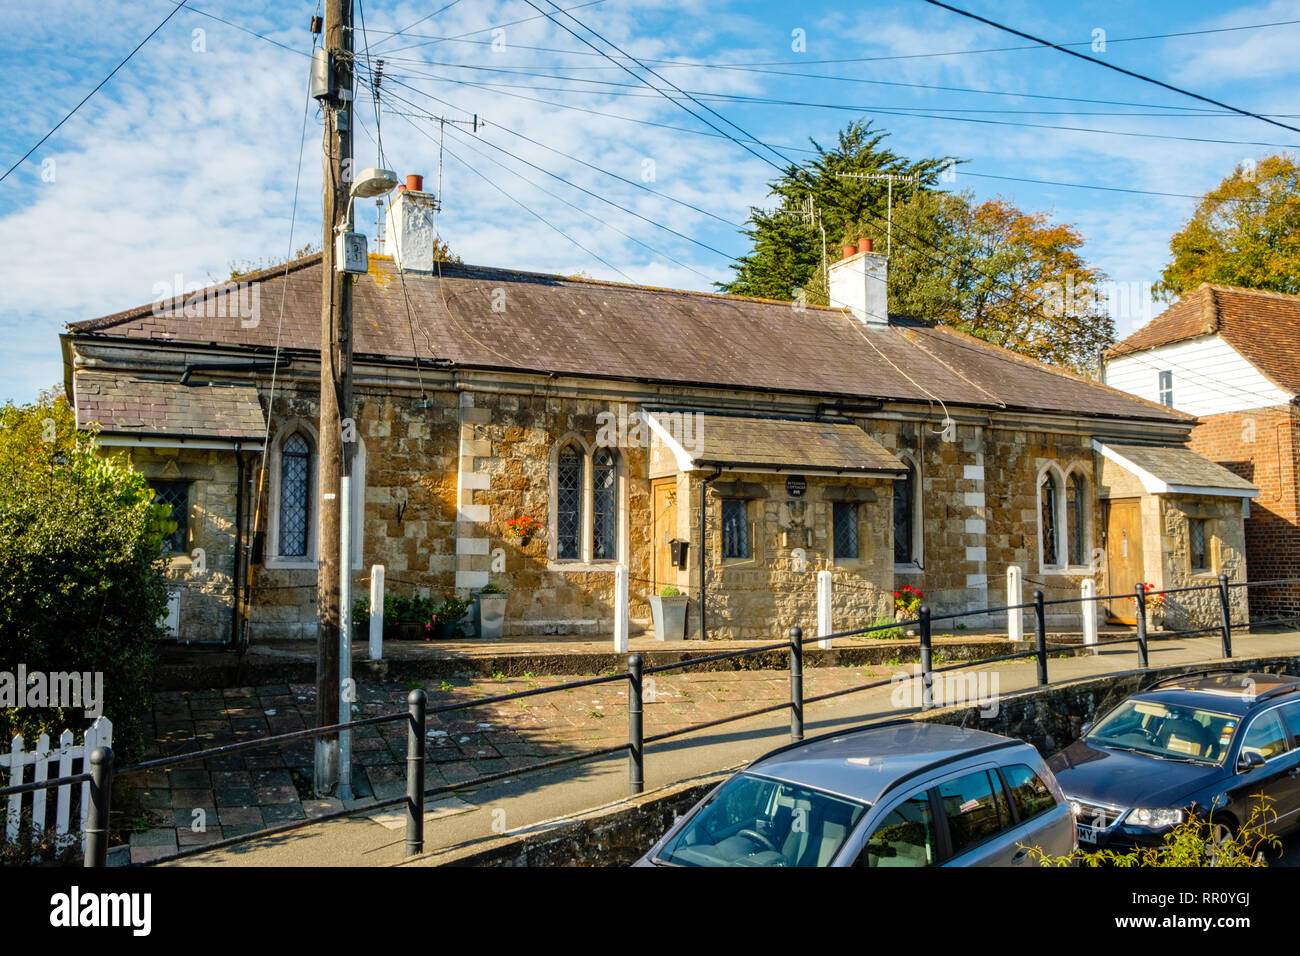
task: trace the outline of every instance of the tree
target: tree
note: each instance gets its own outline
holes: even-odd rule
[[[114,723],[114,745],[124,757],[141,752],[144,717],[148,713],[155,645],[167,600],[161,559],[163,538],[176,527],[167,520],[169,508],[155,504],[152,490],[124,459],[103,457],[91,436],[76,430],[73,412],[63,395],[48,392],[32,405],[0,407],[0,671],[14,674],[21,663],[30,672],[102,673],[103,711]],[[90,721],[83,708],[12,708],[0,703],[0,741],[20,732],[33,741],[38,733],[84,728]]]
[[[849,177],[887,173],[914,178],[894,183],[894,206],[913,194],[931,188],[944,170],[954,162],[951,158],[934,158],[913,162],[880,145],[889,134],[872,128],[870,122],[856,121],[839,133],[836,145],[828,150],[812,140],[817,155],[801,164],[791,164],[769,187],[779,202],[771,212],[752,207],[745,233],[753,243],[752,251],[734,262],[735,279],[716,285],[725,292],[791,301],[820,272],[824,255],[830,254],[821,241],[823,226],[828,244],[834,246],[849,224],[876,219],[883,222],[887,214],[888,183],[884,180]]]
[[[1051,222],[1045,213],[1026,213],[1000,197],[975,204],[971,195],[923,191],[895,208],[888,291],[891,311],[935,321],[1044,362],[1083,371],[1093,368],[1098,350],[1114,342],[1115,329],[1099,289],[1106,276],[1079,255],[1085,238],[1071,225]],[[885,225],[872,218],[848,225],[843,238],[850,243],[860,236],[871,237],[878,251],[886,248]],[[826,303],[825,285],[820,276],[811,281],[808,301]]]
[[[1241,164],[1202,199],[1189,221],[1170,240],[1172,257],[1153,293],[1169,299],[1185,293],[1205,282],[1217,283],[1300,295],[1300,169],[1293,155],[1274,155],[1253,164]]]

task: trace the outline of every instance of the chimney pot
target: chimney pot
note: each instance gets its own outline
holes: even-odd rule
[[[848,244],[844,244],[843,249],[843,254],[842,258],[847,259],[851,257],[855,254],[855,247]]]
[[[867,237],[863,237],[858,240],[858,247],[857,251],[861,253],[873,252],[873,244],[871,239]]]
[[[413,191],[423,191],[423,179],[422,175],[416,174],[408,174],[406,178],[406,188]]]

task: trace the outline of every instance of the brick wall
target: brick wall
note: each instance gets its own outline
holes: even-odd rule
[[[1262,580],[1300,577],[1300,502],[1297,497],[1297,474],[1300,468],[1300,409],[1287,405],[1209,416],[1192,432],[1190,447],[1256,484],[1261,494],[1250,503],[1250,516],[1245,523],[1246,570],[1251,579]],[[1279,585],[1250,590],[1250,611],[1253,619],[1300,616],[1300,585]]]

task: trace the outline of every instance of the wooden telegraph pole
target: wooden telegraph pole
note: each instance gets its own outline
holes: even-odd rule
[[[340,478],[346,467],[343,439],[343,419],[350,415],[350,384],[347,373],[351,358],[351,278],[337,269],[336,237],[343,228],[348,209],[352,159],[352,0],[324,0],[324,51],[328,66],[328,95],[320,98],[324,119],[324,151],[320,405],[318,460],[319,524],[317,538],[318,579],[317,583],[318,641],[316,726],[335,724],[339,715],[339,641],[341,614],[348,611],[340,608]],[[322,795],[333,791],[338,781],[338,740],[316,739],[315,788]]]

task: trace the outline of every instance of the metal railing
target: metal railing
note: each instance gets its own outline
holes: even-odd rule
[[[933,708],[932,682],[936,673],[1034,657],[1038,687],[1049,684],[1048,652],[1136,644],[1139,670],[1150,669],[1145,612],[1148,593],[1140,583],[1131,594],[1096,595],[1047,600],[1039,589],[1028,602],[936,615],[923,604],[916,618],[805,638],[801,627],[790,627],[785,641],[683,659],[646,668],[640,653],[629,653],[625,672],[430,707],[424,690],[412,690],[407,697],[408,710],[145,761],[115,770],[112,748],[97,748],[90,756],[91,772],[1,789],[0,797],[90,780],[90,804],[87,816],[85,866],[106,866],[111,788],[116,776],[165,768],[303,740],[334,736],[343,731],[407,721],[406,794],[285,823],[187,848],[164,859],[172,860],[283,834],[299,828],[405,804],[405,846],[408,856],[424,852],[424,807],[427,798],[530,773],[627,752],[630,796],[644,792],[644,747],[702,730],[783,710],[790,710],[790,739],[795,742],[803,740],[805,706],[895,683],[894,676],[804,698],[803,649],[807,643],[915,627],[918,641],[921,693],[920,712]],[[603,747],[481,776],[456,784],[424,787],[427,717],[531,697],[626,680],[628,689],[628,743]],[[643,684],[645,677],[775,651],[788,652],[789,700],[646,736],[644,723]],[[933,626],[935,622],[1033,609],[1035,645],[1032,649],[934,667]],[[1046,608],[1050,606],[1133,599],[1136,604],[1134,635],[1081,645],[1047,643]],[[1232,623],[1230,589],[1300,583],[1300,578],[1231,584],[1222,574],[1216,583],[1158,591],[1158,595],[1217,590],[1221,620],[1212,626],[1171,632],[1169,636],[1218,631],[1223,659],[1232,658],[1232,629],[1298,622],[1298,618]]]

